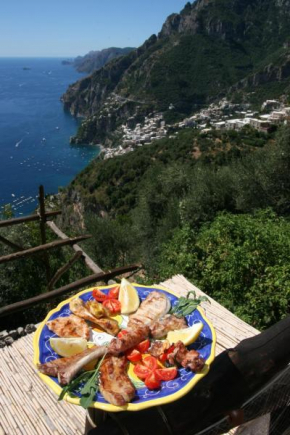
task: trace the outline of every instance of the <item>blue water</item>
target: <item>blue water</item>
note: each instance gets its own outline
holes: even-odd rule
[[[83,145],[69,145],[69,138],[76,133],[79,121],[64,111],[60,98],[69,85],[82,77],[70,66],[61,65],[61,59],[23,59],[0,58],[0,211],[4,204],[11,203],[15,216],[29,214],[37,205],[38,186],[43,183],[46,193],[56,193],[59,187],[66,186],[78,172],[82,170],[99,152],[99,148],[95,146]],[[24,67],[31,68],[25,71]]]

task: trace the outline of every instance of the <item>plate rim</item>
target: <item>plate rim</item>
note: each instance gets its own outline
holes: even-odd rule
[[[210,366],[215,357],[216,339],[216,333],[211,321],[207,318],[204,309],[198,305],[197,309],[204,320],[208,325],[212,334],[212,343],[210,356],[207,359],[203,370],[198,374],[180,390],[168,396],[150,400],[136,404],[130,403],[124,406],[116,406],[108,403],[94,402],[89,407],[109,412],[138,411],[152,407],[167,404],[176,401],[184,396],[209,372]],[[51,316],[58,311],[65,305],[73,299],[83,294],[91,291],[97,287],[100,289],[109,289],[117,284],[107,286],[94,286],[81,291],[67,299],[59,303],[56,308],[50,310],[43,321],[41,322],[36,331],[33,340],[33,344],[34,356],[33,361],[35,366],[40,363],[40,357],[39,342],[42,331],[46,323]],[[50,376],[41,373],[37,371],[38,376],[58,395],[60,395],[62,388],[53,381]],[[133,286],[151,289],[159,289],[173,295],[179,299],[181,296],[177,294],[172,290],[160,285],[149,286],[136,283],[132,283]],[[80,398],[75,398],[66,394],[64,398],[68,403],[80,406]]]

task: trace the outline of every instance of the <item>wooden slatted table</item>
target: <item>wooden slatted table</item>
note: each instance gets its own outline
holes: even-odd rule
[[[33,333],[18,340],[11,346],[0,349],[0,435],[83,435],[85,426],[85,411],[80,407],[57,401],[57,397],[42,381],[37,374],[37,371],[33,364]],[[242,340],[250,337],[260,332],[238,318],[215,301],[209,297],[211,303],[202,303],[207,316],[212,322],[217,334],[217,354],[228,348],[232,348]],[[204,295],[204,293],[189,282],[180,274],[160,284],[182,295],[186,295],[188,291],[195,290],[198,295]]]

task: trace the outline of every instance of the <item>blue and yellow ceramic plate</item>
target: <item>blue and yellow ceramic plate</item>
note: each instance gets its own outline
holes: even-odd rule
[[[210,365],[214,359],[215,351],[216,336],[213,327],[206,317],[202,309],[198,308],[190,315],[186,316],[187,323],[191,327],[194,323],[201,322],[205,325],[197,341],[187,348],[198,350],[200,354],[206,361],[205,366],[201,373],[196,374],[184,368],[179,368],[179,374],[177,378],[171,381],[163,382],[160,390],[148,390],[144,384],[135,376],[131,366],[128,372],[136,388],[136,395],[134,399],[124,407],[118,407],[110,404],[105,400],[100,392],[96,394],[95,400],[91,406],[108,412],[131,411],[137,411],[154,406],[161,405],[172,402],[179,399],[189,392],[197,383],[201,379],[208,373]],[[53,319],[70,315],[69,303],[72,298],[79,297],[85,301],[92,300],[92,293],[93,287],[81,292],[59,304],[57,308],[49,312],[46,318],[41,324],[35,333],[34,342],[34,361],[35,365],[39,363],[46,363],[60,357],[51,349],[49,339],[56,335],[47,328],[46,322]],[[170,300],[172,305],[176,304],[179,297],[171,291],[160,286],[148,287],[135,284],[134,285],[138,292],[140,299],[144,300],[151,291],[155,290],[165,294]],[[59,384],[57,378],[47,376],[40,373],[38,374],[43,380],[55,393],[59,395],[62,389]],[[67,401],[73,404],[79,405],[78,393],[76,391],[74,397],[68,395],[64,396]],[[112,286],[100,287],[106,294]]]

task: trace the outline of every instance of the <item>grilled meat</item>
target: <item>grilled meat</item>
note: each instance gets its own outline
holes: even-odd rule
[[[38,365],[39,370],[43,373],[52,376],[57,376],[61,385],[66,385],[71,381],[82,368],[94,360],[102,357],[106,352],[117,355],[127,350],[141,342],[148,336],[149,330],[146,326],[141,327],[130,330],[128,334],[122,338],[113,340],[108,347],[104,346],[95,347],[88,349],[77,355],[67,358],[61,358],[52,362]]]
[[[185,368],[188,368],[194,372],[198,372],[202,370],[205,364],[205,359],[201,358],[199,352],[192,350],[188,351],[184,344],[179,340],[175,345],[174,350],[167,357],[168,362],[173,365],[180,365]]]
[[[165,316],[158,320],[150,326],[150,330],[152,337],[156,339],[160,339],[166,336],[169,331],[172,331],[186,328],[187,326],[186,322],[184,317],[180,318],[176,317],[175,315],[167,314]]]
[[[162,341],[155,341],[150,345],[152,346],[148,349],[148,353],[155,357],[156,358],[158,358],[165,353],[168,348],[169,350],[170,344],[168,340],[164,340]]]
[[[106,332],[111,335],[117,335],[120,329],[117,321],[113,319],[106,318],[102,318],[100,319],[96,319],[96,321],[94,323],[99,327],[100,327]]]
[[[149,293],[145,300],[143,301],[138,309],[134,314],[130,316],[129,320],[128,327],[131,327],[141,325],[146,325],[150,326],[157,320],[168,312],[170,308],[170,302],[168,298],[162,293],[155,291]]]
[[[128,334],[124,335],[120,338],[117,338],[111,341],[108,349],[109,353],[114,354],[112,355],[117,355],[124,352],[129,349],[135,346],[148,337],[149,333],[149,328],[145,325],[140,325],[133,328],[127,328]]]
[[[67,358],[67,364],[63,365],[58,371],[58,379],[61,385],[67,385],[81,370],[85,366],[95,360],[101,358],[105,354],[107,350],[106,346],[96,346],[86,350],[80,354],[73,357]]]
[[[127,361],[125,356],[121,357],[116,357],[111,355],[106,357],[102,364],[100,368],[100,391],[106,400],[110,403],[117,406],[123,406],[130,402],[135,395],[135,388],[128,376],[126,371],[127,365]]]
[[[74,315],[71,315],[67,317],[59,317],[46,323],[46,324],[49,329],[60,337],[67,338],[79,337],[84,338],[87,340],[89,339],[89,328],[87,324],[84,320],[79,317]]]
[[[37,367],[40,372],[46,375],[57,377],[59,372],[60,371],[68,366],[73,363],[77,362],[87,355],[91,355],[92,351],[97,347],[95,346],[82,352],[74,356],[70,357],[59,358],[44,364],[37,364]]]
[[[70,310],[76,315],[84,319],[89,321],[102,328],[103,330],[112,335],[116,335],[119,331],[118,322],[112,319],[106,318],[99,319],[94,316],[88,309],[85,305],[83,299],[77,298],[71,301],[69,305]]]

